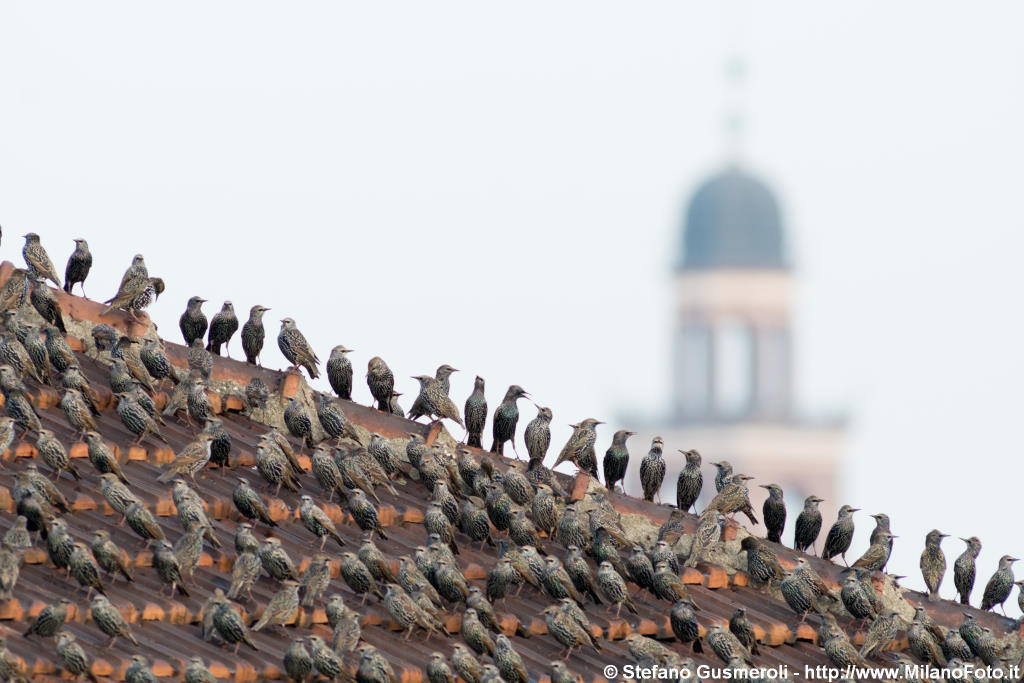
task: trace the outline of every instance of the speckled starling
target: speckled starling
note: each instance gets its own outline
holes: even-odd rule
[[[314,667],[318,674],[332,681],[340,677],[346,670],[342,661],[327,645],[319,635],[311,635],[306,637]]]
[[[268,484],[276,487],[274,495],[278,495],[282,486],[296,493],[301,485],[297,479],[286,457],[279,449],[275,449],[270,443],[262,443],[256,448],[255,459],[257,470]]]
[[[345,485],[357,488],[379,503],[380,499],[374,491],[374,486],[384,486],[395,495],[396,493],[385,472],[378,462],[371,456],[366,449],[361,448],[354,452],[339,449],[335,451],[335,462]]]
[[[835,667],[843,668],[853,666],[868,667],[867,663],[859,654],[857,650],[850,642],[845,632],[839,626],[829,626],[824,639],[819,641],[826,655]]]
[[[725,663],[729,663],[733,658],[738,657],[750,665],[754,665],[751,653],[735,634],[726,629],[721,623],[716,623],[708,631],[706,639],[713,652]]]
[[[141,501],[131,490],[112,473],[105,473],[100,476],[100,485],[99,489],[107,503],[116,512],[122,515],[126,515],[128,507],[132,504]]]
[[[660,502],[660,490],[665,474],[666,467],[663,457],[664,440],[658,435],[652,441],[651,447],[648,453],[641,462],[640,475],[644,500],[652,502],[657,493]]]
[[[120,613],[104,595],[95,595],[92,600],[90,612],[91,617],[101,631],[112,638],[107,645],[108,648],[112,646],[118,637],[127,637],[135,646],[140,645],[134,636],[128,623]]]
[[[252,626],[251,631],[256,632],[268,624],[284,626],[289,619],[299,607],[299,598],[298,594],[299,582],[292,580],[284,580],[281,588],[271,599],[263,611],[259,620]]]
[[[911,652],[926,663],[931,663],[937,666],[946,666],[946,659],[942,651],[940,640],[930,630],[927,623],[928,619],[926,610],[918,605],[915,609],[915,617],[906,629]]]
[[[461,629],[461,635],[466,644],[479,655],[486,655],[493,656],[495,647],[494,642],[487,630],[479,619],[475,609],[471,608],[467,608],[462,618]]]
[[[495,647],[494,660],[503,680],[507,683],[528,683],[529,677],[522,657],[514,650],[508,637],[503,634],[498,634],[495,639]]]
[[[77,480],[81,478],[77,470],[71,461],[66,450],[61,442],[57,439],[52,431],[44,428],[40,430],[36,445],[37,450],[40,456],[50,469],[54,471],[56,478],[59,478],[62,472],[67,471]]]
[[[349,496],[349,509],[354,519],[359,527],[362,531],[375,532],[382,539],[387,540],[388,537],[380,523],[376,508],[366,497],[361,490],[356,490]]]
[[[551,436],[550,431],[550,423],[552,419],[552,411],[548,407],[537,406],[538,410],[537,416],[527,424],[524,434],[524,438],[531,463],[542,463],[550,445]]]
[[[368,533],[363,540],[363,542],[358,551],[357,555],[359,559],[367,568],[375,580],[384,583],[394,583],[398,580],[387,559],[377,546],[373,542],[370,535]]]
[[[341,408],[327,394],[319,394],[317,400],[317,414],[318,420],[325,433],[331,438],[338,440],[346,437],[358,441],[358,436],[352,424]]]
[[[189,596],[188,591],[183,587],[182,569],[171,544],[165,540],[159,543],[153,555],[153,565],[162,583],[170,588],[170,594],[172,598],[176,590],[180,595]]]
[[[293,640],[285,654],[283,660],[283,666],[289,680],[298,683],[303,683],[311,676],[313,669],[313,661],[311,656],[305,646],[305,639],[300,637]]]
[[[723,461],[710,463],[717,468],[716,469],[715,484],[716,492],[720,492],[727,482],[733,473],[733,466],[727,461],[723,460]]]
[[[70,599],[64,597],[54,603],[48,605],[41,610],[24,634],[26,638],[33,635],[44,637],[52,637],[57,633],[67,620],[69,606],[72,604]]]
[[[605,486],[610,490],[614,490],[615,484],[624,480],[629,461],[629,453],[626,443],[627,439],[636,433],[628,430],[618,430],[613,436],[612,442],[604,456],[603,463],[603,468],[605,479]]]
[[[312,421],[308,412],[303,404],[293,397],[289,397],[287,406],[284,412],[284,421],[290,434],[298,439],[303,440],[306,445],[312,447]]]
[[[13,442],[15,434],[15,423],[13,419],[3,415],[0,419],[0,455],[3,455],[10,447]]]
[[[482,550],[484,544],[494,547],[494,541],[491,535],[489,518],[486,511],[482,508],[479,499],[472,497],[464,501],[460,511],[459,528],[475,542],[480,542]]]
[[[94,431],[87,431],[85,435],[87,442],[89,459],[94,468],[102,474],[112,474],[125,485],[129,483],[120,466],[114,454],[106,444],[98,432]]]
[[[38,375],[45,384],[52,384],[49,357],[44,337],[35,325],[30,323],[25,323],[26,334],[21,342]]]
[[[608,602],[616,606],[616,617],[617,619],[624,604],[630,612],[637,615],[637,610],[630,597],[624,580],[615,570],[610,562],[604,560],[597,571],[597,582],[598,586]]]
[[[953,570],[954,583],[959,596],[960,604],[969,605],[969,601],[976,577],[976,559],[981,550],[981,541],[976,537],[969,538],[961,538],[967,545],[963,553],[955,560]]]
[[[870,516],[876,521],[876,525],[869,538],[869,544],[872,545],[878,541],[879,536],[883,531],[891,533],[890,523],[890,519],[888,515],[884,513],[878,513]]]
[[[39,235],[35,233],[29,233],[23,236],[26,240],[22,250],[23,257],[31,274],[41,279],[51,280],[59,288],[61,284],[55,268],[40,240]]]
[[[206,333],[208,326],[208,321],[201,309],[206,300],[197,296],[193,296],[188,300],[186,309],[179,319],[179,328],[182,334],[184,340],[185,346],[191,347],[195,339],[202,339]]]
[[[941,549],[941,540],[949,536],[934,529],[927,534],[924,548],[920,560],[920,566],[928,594],[928,600],[933,602],[939,600],[938,592],[946,569],[946,558]]]
[[[399,683],[399,679],[388,660],[370,644],[364,644],[357,649],[360,655],[360,660],[355,679],[356,683]]]
[[[184,683],[217,683],[217,679],[209,670],[200,656],[192,656],[184,672]]]
[[[112,540],[109,533],[105,529],[95,530],[90,548],[97,562],[111,577],[116,573],[120,573],[127,581],[133,581],[134,577],[130,569],[124,553]]]
[[[247,478],[239,476],[235,487],[233,491],[232,498],[235,508],[245,517],[252,520],[257,520],[269,526],[277,526],[276,522],[271,518],[268,508],[256,492],[249,484]]]
[[[431,653],[430,658],[425,668],[426,678],[429,683],[455,683],[455,676],[444,655],[437,651]]]
[[[743,474],[733,474],[721,490],[709,504],[706,509],[716,509],[731,518],[736,512],[743,512],[754,525],[759,524],[749,501],[749,490],[746,482],[754,478]]]
[[[822,526],[822,517],[818,504],[824,500],[812,494],[804,500],[804,508],[797,518],[794,531],[794,549],[805,552],[808,547],[813,548]]]
[[[573,462],[580,470],[589,474],[594,480],[598,480],[596,452],[594,447],[596,442],[596,426],[605,423],[592,418],[587,418],[572,426],[574,430],[553,466],[554,467],[563,462]]]
[[[235,645],[234,651],[236,655],[241,643],[244,643],[254,650],[259,650],[249,633],[242,618],[226,598],[217,598],[215,603],[213,624],[217,632],[226,643]]]
[[[483,667],[473,654],[461,643],[453,643],[452,665],[454,670],[466,683],[480,683],[483,671]]]
[[[1011,593],[1014,582],[1014,577],[1012,565],[1018,559],[1008,555],[1000,557],[997,570],[992,576],[986,585],[980,607],[984,611],[992,609],[997,605],[1005,612],[1003,605]]]
[[[231,583],[226,597],[236,600],[243,592],[251,596],[251,588],[259,576],[262,566],[260,558],[254,553],[250,551],[241,551],[237,556],[232,567]]]
[[[368,363],[368,368],[366,379],[371,394],[377,405],[377,409],[383,412],[390,412],[389,405],[394,387],[394,376],[391,370],[382,358],[375,356]]]
[[[214,362],[212,354],[203,347],[202,338],[194,339],[189,347],[186,356],[188,367],[190,371],[198,371],[201,377],[206,380],[210,378]]]
[[[29,461],[26,465],[23,474],[31,486],[51,505],[62,513],[70,511],[69,504],[66,498],[59,488],[45,476],[39,472],[37,465],[33,461]]]
[[[46,538],[46,547],[49,558],[58,569],[68,568],[69,559],[74,547],[74,541],[68,533],[66,522],[61,519],[54,519],[50,524]],[[28,519],[28,529],[32,530],[31,519]]]
[[[941,644],[943,654],[947,660],[957,659],[966,660],[973,658],[974,654],[969,646],[960,634],[957,628],[950,628],[946,630],[944,638]]]
[[[300,502],[299,515],[303,526],[321,540],[320,549],[322,551],[329,536],[340,546],[345,546],[344,540],[340,535],[334,523],[322,509],[315,505],[311,496],[303,495]]]
[[[750,654],[755,656],[759,654],[759,649],[753,626],[748,617],[744,607],[738,607],[734,612],[729,621],[729,630],[746,649],[749,650]]]
[[[652,591],[657,598],[673,603],[681,599],[691,600],[688,590],[677,574],[670,570],[668,564],[663,561],[658,561],[655,565],[655,571],[652,581]]]
[[[30,401],[25,393],[18,390],[5,392],[5,410],[8,417],[12,418],[17,425],[25,432],[33,431],[38,432],[41,428],[41,423]]]
[[[63,373],[69,366],[77,363],[77,359],[67,342],[63,333],[54,326],[50,325],[46,325],[42,328],[46,339],[47,352],[51,364],[57,373]]]
[[[249,409],[249,415],[252,416],[257,410],[261,412],[261,417],[265,417],[266,404],[269,397],[269,390],[265,383],[258,377],[254,376],[246,386],[245,391],[246,399]]]
[[[875,537],[876,539],[865,552],[852,566],[865,569],[869,571],[880,571],[884,568],[888,561],[892,550],[892,541],[897,537],[886,531],[880,531]]]
[[[96,676],[92,673],[89,659],[85,652],[77,642],[74,633],[63,631],[57,635],[56,652],[63,670],[77,678],[84,675],[93,683],[98,683]]]
[[[150,669],[148,659],[141,655],[133,655],[130,659],[130,664],[125,672],[125,683],[157,683],[157,679]]]
[[[294,564],[286,551],[281,546],[280,540],[275,537],[270,537],[265,540],[258,553],[263,568],[271,577],[278,581],[293,580],[299,580]]]
[[[233,540],[235,551],[238,553],[247,552],[258,553],[260,545],[252,531],[253,525],[247,522],[242,522],[237,525]]]
[[[0,599],[9,600],[13,597],[14,590],[20,574],[20,569],[23,559],[22,560],[23,551],[13,549],[5,545],[0,545]],[[69,558],[69,568],[73,568]],[[76,578],[81,574],[75,573]],[[75,555],[74,549],[71,556]]]
[[[785,524],[787,512],[782,488],[776,484],[759,485],[769,491],[769,496],[763,504],[762,511],[767,532],[766,539],[772,542],[781,543],[781,537]],[[826,542],[826,548],[830,547]],[[851,533],[852,531],[852,520],[851,522]]]
[[[76,248],[69,257],[66,265],[64,283],[64,292],[72,294],[74,284],[81,284],[83,296],[85,297],[84,284],[92,265],[93,258],[86,240],[81,238],[74,238]]]
[[[124,283],[115,296],[105,302],[108,306],[102,311],[101,315],[106,315],[116,309],[126,310],[133,319],[138,319],[138,314],[152,304],[165,289],[165,282],[159,277],[142,276]]]
[[[353,374],[352,364],[346,355],[354,351],[342,345],[338,345],[332,348],[326,367],[328,379],[332,389],[339,398],[351,401]]]
[[[839,510],[837,520],[830,529],[827,535],[822,553],[822,559],[830,560],[839,554],[847,565],[845,555],[851,544],[854,532],[854,522],[852,516],[860,508],[854,508],[848,505],[843,505]]]
[[[846,610],[854,617],[858,619],[873,619],[878,616],[873,601],[867,591],[873,589],[868,587],[851,572],[843,580],[840,596]]]
[[[289,317],[281,320],[281,328],[277,338],[278,346],[285,358],[292,364],[292,368],[303,367],[311,379],[316,379],[319,375],[317,368],[319,360],[312,348],[302,333],[297,329],[295,321]]]
[[[583,679],[576,673],[568,669],[564,663],[558,660],[549,662],[550,670],[549,677],[552,683],[581,683]]]
[[[231,337],[237,332],[239,325],[232,301],[225,301],[220,311],[213,316],[209,326],[208,341],[206,349],[216,355],[221,355],[221,344],[224,344],[228,357],[230,357],[229,345]]]
[[[713,549],[721,538],[726,522],[724,517],[719,511],[710,509],[701,516],[694,534],[690,552],[684,565],[686,567],[695,567],[704,557],[707,552]]]
[[[428,375],[413,376],[420,383],[420,391],[416,402],[422,406],[423,414],[432,419],[435,417],[439,420],[447,418],[452,420],[461,427],[466,428],[455,404],[444,391],[438,380]]]
[[[147,435],[151,435],[165,444],[170,445],[163,435],[155,421],[148,413],[130,394],[117,393],[117,412],[122,422],[129,431],[136,435],[135,443],[141,442]]]
[[[407,640],[414,630],[418,627],[428,632],[440,633],[443,626],[422,609],[398,584],[389,583],[384,598],[384,605],[390,616],[400,628],[406,632]]]
[[[558,606],[553,605],[544,609],[542,613],[545,619],[550,635],[567,649],[565,659],[569,656],[574,648],[578,646],[589,646],[599,653],[601,650],[600,643],[594,639],[593,635],[582,628],[571,616],[560,610]]]
[[[383,599],[383,594],[376,586],[373,576],[365,565],[359,559],[355,553],[346,552],[341,554],[341,560],[340,573],[346,584],[356,593],[363,596],[363,604],[368,594],[372,593],[379,598]]]
[[[27,525],[28,521],[26,517],[22,515],[17,515],[11,526],[4,534],[1,542],[15,551],[24,550],[32,547],[33,543]]]
[[[514,568],[511,558],[503,557],[498,560],[488,573],[487,577],[486,598],[492,602],[505,599],[513,588],[521,584],[524,580],[522,575]],[[575,592],[567,575],[561,570],[562,577],[558,580],[558,584],[568,584],[569,589]],[[560,599],[563,595],[552,591],[552,595]]]
[[[30,301],[33,307],[46,322],[55,326],[63,333],[67,332],[63,318],[63,310],[55,295],[47,285],[41,280],[34,280],[30,294]]]
[[[2,333],[0,337],[0,361],[10,366],[16,373],[15,377],[20,380],[27,376],[43,383],[43,379],[22,343],[7,333]],[[25,391],[24,385],[16,382],[4,380],[3,388],[5,394],[12,392],[11,385],[21,391]]]
[[[902,626],[902,620],[897,612],[890,612],[872,621],[859,652],[862,657],[867,658],[882,651],[896,637],[897,633]]]
[[[467,432],[466,442],[469,447],[482,448],[482,434],[485,426],[488,406],[485,394],[485,381],[481,376],[476,376],[473,391],[466,401],[464,407],[464,415]]]
[[[810,585],[792,572],[785,572],[779,587],[782,595],[786,603],[795,613],[801,617],[800,624],[804,622],[808,610],[812,608],[814,604],[815,593]]]
[[[202,556],[204,537],[208,536],[213,538],[212,531],[208,526],[197,526],[191,528],[174,543],[173,548],[182,576],[186,579],[191,580]]]
[[[174,460],[164,466],[162,474],[157,478],[157,482],[167,482],[180,475],[188,475],[194,482],[196,473],[202,470],[210,459],[211,455],[211,443],[213,438],[210,433],[201,432],[196,436],[195,440],[186,445],[176,456]]]
[[[699,631],[699,624],[696,618],[692,602],[686,599],[680,599],[675,602],[669,614],[669,620],[673,633],[682,644],[691,643],[693,652],[698,653],[704,652]]]
[[[504,455],[504,444],[508,441],[512,441],[513,451],[518,455],[515,446],[515,433],[519,416],[517,401],[522,398],[530,395],[518,385],[510,385],[502,401],[495,410],[492,419],[492,443],[490,452]]]

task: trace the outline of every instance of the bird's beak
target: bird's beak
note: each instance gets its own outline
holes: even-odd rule
[[[861,511],[861,509],[857,508],[852,508],[850,511],[851,513],[859,511]]]
[[[967,541],[968,543],[968,539],[962,538],[962,537],[958,540],[960,540],[966,543]]]
[[[769,486],[767,485],[760,485],[758,486],[765,489],[769,489]]]

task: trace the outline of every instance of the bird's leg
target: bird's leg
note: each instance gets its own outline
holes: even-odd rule
[[[326,535],[322,537],[321,538],[321,544],[320,549],[322,552],[325,546],[327,536]]]

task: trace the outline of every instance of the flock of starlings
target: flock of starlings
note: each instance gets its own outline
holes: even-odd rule
[[[675,553],[685,517],[703,491],[702,457],[696,450],[682,451],[687,463],[678,475],[676,507],[650,549],[629,542],[605,493],[574,504],[543,461],[549,448],[552,411],[542,406],[522,434],[530,458],[498,472],[490,458],[461,447],[454,453],[411,432],[404,460],[389,440],[375,433],[364,446],[337,401],[320,392],[314,417],[298,399],[289,399],[283,418],[289,434],[310,450],[311,472],[304,471],[290,438],[271,426],[255,453],[255,470],[276,493],[283,487],[297,495],[307,474],[315,478],[325,498],[345,505],[364,536],[358,552],[341,552],[340,577],[364,602],[371,593],[409,637],[417,628],[445,639],[444,612],[461,610],[460,642],[432,655],[424,670],[430,683],[527,682],[532,679],[510,638],[503,634],[493,605],[529,586],[552,601],[541,615],[568,658],[577,646],[602,650],[583,606],[588,602],[637,613],[630,591],[642,590],[669,604],[673,635],[699,653],[706,643],[729,669],[754,666],[759,646],[744,609],[738,608],[727,625],[715,623],[700,637],[699,611],[679,575],[716,550],[729,517],[741,512],[756,526],[746,476],[716,462],[715,495],[701,513],[687,558]],[[105,596],[104,581],[134,581],[134,571],[154,571],[170,595],[185,595],[206,543],[219,547],[195,478],[206,466],[231,467],[231,437],[211,409],[207,392],[213,359],[240,328],[230,301],[208,322],[199,296],[190,298],[178,324],[188,349],[188,373],[174,371],[158,338],[135,339],[99,323],[91,333],[100,360],[109,365],[109,382],[121,421],[137,438],[163,440],[164,416],[203,426],[157,479],[170,484],[182,535],[171,544],[147,505],[131,491],[131,469],[122,467],[95,427],[100,403],[66,342],[62,307],[45,282],[62,283],[37,234],[29,233],[22,251],[26,269],[16,268],[0,291],[0,383],[7,417],[0,418],[0,452],[31,435],[54,480],[39,472],[33,460],[15,474],[11,493],[19,515],[0,541],[0,599],[14,596],[23,554],[39,537],[57,571],[86,589],[91,620],[113,643],[123,637],[137,644],[130,625]],[[200,637],[234,648],[258,648],[249,633],[272,625],[285,629],[298,608],[323,605],[334,636],[329,643],[315,634],[293,638],[283,654],[283,668],[290,680],[326,679],[378,683],[399,681],[386,657],[361,639],[360,615],[336,593],[324,600],[332,578],[326,542],[347,545],[335,525],[309,494],[299,497],[298,518],[321,543],[302,576],[271,530],[261,544],[253,526],[278,526],[247,476],[238,476],[232,499],[239,514],[230,589],[213,591],[201,609]],[[822,615],[818,643],[835,666],[865,665],[905,628],[913,655],[937,666],[955,667],[972,660],[999,667],[1008,663],[994,633],[967,614],[958,629],[943,629],[920,606],[910,624],[883,606],[871,579],[887,565],[895,537],[886,514],[876,514],[868,550],[848,568],[837,596],[803,557],[785,571],[770,546],[751,534],[741,541],[749,576],[766,590],[776,589],[803,622],[810,610]],[[100,474],[101,495],[153,553],[152,568],[133,567],[107,531],[97,530],[90,545],[74,541],[68,531],[68,502],[56,483],[64,476],[81,479],[64,443],[40,424],[24,384],[27,378],[61,388],[61,411],[88,447],[89,462]],[[376,488],[391,490],[403,474],[423,485],[432,496],[424,515],[425,544],[398,560],[398,571],[372,539],[388,537],[378,521]],[[453,366],[443,365],[432,375],[415,376],[421,387],[407,417],[452,420],[466,430],[465,444],[481,449],[488,408],[480,376],[461,414],[448,393]],[[73,600],[65,597],[41,610],[24,637],[56,639],[56,655],[65,672],[95,680],[87,653],[64,626]],[[120,308],[135,318],[165,291],[162,279],[150,276],[142,255],[136,255],[104,313]],[[552,467],[568,461],[597,480],[596,419],[580,420]],[[484,588],[469,583],[457,566],[457,530],[472,542],[499,547]],[[493,414],[491,453],[502,455],[506,442],[514,446],[523,389],[513,384]],[[277,342],[288,362],[317,379],[319,359],[292,319],[283,318]],[[402,416],[392,370],[377,356],[368,362],[367,383],[377,409]],[[639,664],[685,667],[693,662],[655,640],[633,633],[625,642]],[[939,530],[927,534],[920,565],[930,600],[936,600],[946,567]],[[844,559],[853,537],[855,509],[845,504],[823,542],[822,559]],[[607,491],[625,481],[630,431],[616,431],[601,463]],[[809,496],[794,526],[794,549],[815,549],[823,523],[817,496]],[[639,465],[644,500],[658,498],[667,471],[660,436]],[[1001,608],[1015,584],[1011,556],[1004,556],[984,590],[981,609]],[[961,603],[969,605],[981,543],[972,537],[952,568]],[[336,396],[351,401],[353,370],[345,346],[335,346],[325,367]],[[781,488],[769,483],[763,514],[768,541],[780,544],[787,516]],[[240,330],[246,361],[256,364],[264,344],[263,307],[256,305]],[[280,588],[249,625],[238,607],[264,573]],[[841,602],[851,616],[869,623],[864,644],[856,649],[821,601]],[[87,242],[78,238],[65,270],[64,291],[83,284],[93,263]],[[245,389],[251,415],[265,411],[270,392],[256,377]],[[129,683],[156,681],[145,657],[134,655],[125,675]],[[24,681],[16,660],[0,642],[0,677]],[[181,673],[188,683],[216,681],[198,656]],[[562,661],[552,661],[549,674],[553,683],[580,680]],[[159,412],[152,397],[157,386],[174,384],[167,407]],[[29,302],[46,323],[37,327],[22,314]],[[315,443],[314,418],[328,439]],[[345,662],[357,652],[354,670]]]

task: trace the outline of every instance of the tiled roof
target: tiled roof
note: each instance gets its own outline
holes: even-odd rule
[[[67,625],[92,659],[94,675],[122,681],[131,655],[145,654],[158,678],[179,680],[190,657],[200,655],[218,678],[242,681],[283,678],[282,658],[291,641],[274,627],[252,635],[260,651],[243,648],[237,654],[200,638],[200,608],[217,587],[227,589],[234,555],[233,536],[239,517],[230,500],[237,474],[244,476],[271,502],[272,513],[280,522],[298,507],[298,496],[284,491],[278,499],[262,491],[263,482],[252,468],[256,442],[267,428],[243,415],[244,401],[230,392],[212,401],[233,441],[231,473],[209,468],[199,474],[196,487],[206,502],[222,549],[206,547],[187,597],[168,598],[150,564],[152,555],[99,494],[99,478],[60,409],[57,391],[31,382],[32,396],[43,426],[53,430],[77,460],[81,483],[62,477],[57,483],[73,506],[66,516],[71,536],[88,544],[95,529],[105,528],[138,566],[134,583],[106,580],[107,595],[132,625],[139,647],[120,639],[114,648],[104,649],[106,638],[90,620],[84,590],[50,564],[41,541],[28,553],[12,599],[0,605],[0,629],[10,649],[39,681],[59,675],[52,643],[21,635],[44,605],[68,594],[76,604]],[[803,625],[784,603],[748,585],[746,574],[702,564],[681,574],[701,609],[698,616],[704,628],[728,621],[736,606],[744,606],[765,646],[757,662],[761,667],[784,663],[795,669],[828,663],[822,651],[814,643],[818,617],[811,614]],[[146,440],[139,446],[118,418],[109,393],[106,366],[83,352],[92,341],[68,336],[87,378],[103,394],[104,408],[98,420],[100,434],[120,457],[133,491],[150,506],[171,542],[181,535],[168,485],[157,483],[160,467],[193,438],[194,429],[170,418],[163,430],[171,448]],[[601,653],[576,648],[566,664],[586,681],[603,680],[605,665],[621,666],[632,661],[622,639],[634,631],[654,637],[689,657],[690,649],[673,641],[667,615],[670,605],[629,584],[640,614],[616,618],[602,607],[586,606],[603,646]],[[333,560],[330,594],[337,592],[362,613],[362,638],[386,654],[403,682],[425,680],[421,668],[435,649],[447,655],[459,637],[460,610],[450,609],[445,623],[449,637],[415,635],[407,641],[374,597],[363,606],[338,576],[339,559]],[[495,606],[505,631],[535,680],[545,681],[550,661],[561,656],[563,648],[548,634],[541,612],[551,599],[527,586],[519,596]],[[416,480],[397,485],[397,496],[380,489],[380,518],[390,539],[376,543],[392,561],[424,543],[423,517],[429,495]],[[349,418],[357,425],[391,438],[403,438],[413,430],[433,441],[440,430],[340,400]],[[271,390],[294,396],[304,381],[297,375],[261,369],[228,359],[217,358],[212,378],[245,384],[254,374],[262,377]],[[35,453],[33,436],[6,453],[0,475],[1,528],[7,528],[15,515],[10,490],[14,476]],[[470,583],[484,587],[487,570],[497,562],[494,548],[481,550],[458,532],[458,563]],[[311,536],[300,523],[285,522],[272,531],[302,571],[316,547]],[[350,549],[359,547],[363,535],[338,506],[327,503],[309,472],[302,477],[304,487],[337,522]],[[641,515],[660,526],[672,508],[649,504],[615,493],[609,499],[622,515]],[[288,629],[289,635],[317,633],[330,640],[322,603],[312,610],[300,610]],[[279,586],[264,575],[253,588],[253,600],[239,603],[248,620],[259,614]],[[56,292],[67,313],[79,320],[98,320],[98,304]],[[961,605],[928,602],[929,613],[943,626],[955,626],[961,619]],[[838,588],[840,568],[815,558],[807,558],[833,588]],[[1001,634],[1008,630],[1006,619],[972,610],[981,623]],[[570,480],[559,474],[577,499],[588,489],[586,475]],[[838,618],[856,644],[864,637],[851,618]],[[784,566],[793,566],[798,553],[774,545]],[[184,366],[184,347],[166,344],[172,362]],[[118,313],[102,319],[126,331],[132,323]],[[703,655],[692,655],[698,663],[716,664],[708,647]],[[565,550],[548,540],[547,550],[561,557]],[[9,276],[11,265],[0,266],[0,284]],[[910,603],[922,603],[922,595],[907,593]],[[514,636],[520,623],[532,637]],[[731,524],[725,537],[734,539],[738,528]],[[162,405],[168,397],[159,391],[155,400]],[[907,648],[902,635],[892,647]],[[688,517],[689,532],[695,527],[696,517]],[[350,655],[347,661],[354,671],[356,660]]]

